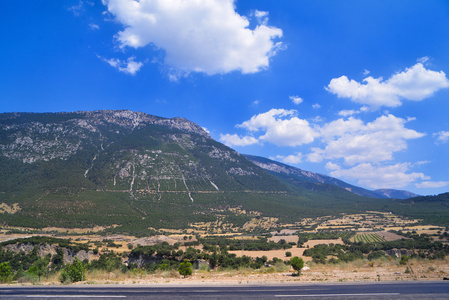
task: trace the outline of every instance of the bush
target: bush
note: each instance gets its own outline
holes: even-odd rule
[[[4,283],[10,280],[10,276],[12,275],[11,267],[9,263],[10,262],[5,262],[0,264],[0,282]]]
[[[402,255],[400,260],[399,263],[401,265],[406,265],[410,259],[410,257],[406,255]]]
[[[292,255],[293,254],[289,251],[288,250],[285,254],[286,257],[291,257]]]
[[[304,267],[304,261],[303,259],[296,256],[290,259],[290,264],[293,268],[293,269],[297,271],[297,275],[299,276],[302,268]]]
[[[67,264],[62,271],[59,279],[61,283],[69,283],[73,282],[84,281],[85,279],[85,269],[86,269],[83,263],[77,259],[75,259],[71,264]]]
[[[178,270],[180,275],[184,276],[185,279],[188,276],[192,275],[192,265],[188,260],[184,260],[180,265]]]

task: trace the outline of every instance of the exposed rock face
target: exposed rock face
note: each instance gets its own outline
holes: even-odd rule
[[[412,250],[404,249],[398,249],[394,248],[396,249],[386,250],[385,253],[389,256],[391,256],[399,258],[404,255],[411,256],[413,255],[413,251]]]
[[[177,118],[167,119],[150,115],[144,113],[125,110],[113,111],[106,110],[102,111],[48,114],[48,118],[38,122],[35,114],[26,114],[16,113],[0,115],[0,130],[6,134],[7,141],[0,142],[0,155],[13,159],[17,159],[27,163],[33,163],[39,161],[48,161],[54,159],[67,159],[83,147],[83,143],[97,139],[102,140],[105,136],[101,134],[105,126],[116,125],[116,134],[124,130],[132,130],[152,125],[158,125],[173,129],[178,129],[187,133],[192,133],[200,135],[206,138],[210,138],[209,134],[198,125],[183,118]],[[28,116],[32,121],[26,122],[20,121],[15,124],[14,120]]]
[[[13,252],[17,253],[22,252],[29,254],[33,251],[36,246],[38,252],[37,252],[40,257],[44,257],[49,254],[52,256],[56,255],[58,250],[62,249],[64,256],[64,263],[70,263],[77,258],[78,260],[82,261],[86,259],[89,261],[93,254],[91,251],[87,252],[83,250],[76,252],[71,249],[69,249],[55,245],[43,244],[38,245],[34,245],[30,243],[19,243],[17,244],[12,244],[4,246],[4,250]]]
[[[419,195],[413,193],[408,191],[403,190],[387,189],[380,189],[373,191],[381,197],[391,198],[398,199],[406,199],[419,196]]]

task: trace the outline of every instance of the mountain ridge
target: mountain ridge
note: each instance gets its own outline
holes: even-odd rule
[[[406,191],[391,189],[379,189],[373,191],[349,184],[341,180],[325,175],[301,169],[266,158],[247,154],[242,154],[257,165],[275,174],[284,174],[290,177],[289,181],[296,181],[297,184],[301,184],[301,182],[305,182],[318,184],[330,184],[344,189],[358,195],[373,198],[405,199],[420,196],[413,193]]]
[[[318,184],[309,181],[301,186],[265,170],[234,150],[216,141],[200,126],[184,118],[164,118],[127,110],[104,110],[104,111],[57,113],[0,113],[0,204],[7,209],[3,210],[2,221],[4,225],[40,228],[49,226],[70,227],[83,227],[104,226],[115,232],[149,233],[150,228],[187,228],[199,222],[219,222],[231,226],[241,226],[255,216],[272,217],[281,222],[295,222],[299,218],[344,213],[359,213],[369,210],[391,209],[389,203],[360,196],[331,184]]]

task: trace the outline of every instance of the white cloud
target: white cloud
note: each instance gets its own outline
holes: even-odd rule
[[[316,162],[326,159],[343,159],[346,165],[354,165],[365,162],[380,162],[392,160],[395,152],[401,151],[407,149],[407,145],[406,140],[420,138],[425,134],[404,127],[406,120],[391,115],[382,116],[373,121],[366,124],[361,120],[351,117],[346,120],[340,119],[329,123],[320,128],[320,135],[322,139],[326,144],[325,148],[312,148],[312,152],[309,156],[309,160]]]
[[[368,77],[363,80],[363,84],[344,76],[332,79],[325,89],[341,98],[349,98],[355,102],[377,108],[381,106],[392,107],[396,107],[401,105],[401,100],[405,100],[420,101],[431,96],[436,92],[441,89],[449,87],[449,81],[443,71],[438,72],[426,69],[420,61],[412,67],[408,68],[404,71],[393,75],[387,80],[383,81],[382,77],[378,78]]]
[[[75,16],[79,16],[81,13],[85,11],[85,4],[89,5],[90,6],[94,6],[94,2],[88,1],[79,0],[78,4],[76,5],[70,6],[72,7],[67,8],[67,10],[72,11],[72,12]]]
[[[325,119],[320,116],[316,116],[310,120],[316,123],[320,123],[324,121],[324,120]]]
[[[258,143],[257,139],[251,136],[248,136],[240,137],[236,134],[230,135],[232,134],[221,134],[220,137],[220,141],[230,147],[235,146],[246,146]]]
[[[318,109],[322,106],[320,104],[316,103],[317,104],[313,104],[312,107],[312,108],[317,109]]]
[[[425,57],[418,58],[417,61],[418,62],[424,64],[430,60],[431,59],[427,56],[423,56]]]
[[[338,112],[338,115],[345,117],[354,115],[360,113],[360,111],[352,110],[342,110]]]
[[[261,18],[266,17],[270,14],[268,12],[264,11],[262,11],[256,10],[254,15],[258,18]]]
[[[433,136],[436,137],[436,142],[439,143],[447,143],[449,140],[449,131],[441,131],[437,133],[434,133]]]
[[[299,153],[299,152],[294,155],[290,155],[286,156],[278,155],[273,158],[269,158],[271,159],[274,159],[282,162],[288,164],[297,164],[302,162],[302,153]]]
[[[331,170],[336,171],[334,170],[339,170],[342,168],[339,165],[332,162],[327,162],[329,163],[326,163],[325,167],[327,170]]]
[[[370,72],[370,71],[366,69],[364,69],[363,75],[365,75],[365,76],[371,73]]]
[[[130,0],[103,0],[103,4],[107,6],[108,11],[124,26],[123,30],[117,33],[116,38],[121,48],[129,47],[138,48],[150,45],[165,52],[165,63],[170,67],[186,73],[193,72],[202,72],[209,75],[240,71],[245,74],[258,72],[268,67],[270,58],[283,46],[281,42],[272,41],[282,36],[282,29],[266,25],[268,12],[255,12],[264,21],[255,28],[250,30],[248,19],[240,15],[235,11],[234,0],[142,0],[138,1]]]
[[[370,163],[362,163],[348,169],[341,169],[337,164],[326,165],[330,171],[330,175],[335,177],[348,179],[357,181],[359,185],[375,189],[386,188],[402,188],[417,180],[429,180],[430,178],[422,173],[408,173],[411,164],[407,163],[402,163],[384,166],[377,166]]]
[[[294,110],[276,109],[272,109],[268,112],[253,116],[250,120],[246,121],[236,127],[244,128],[253,132],[264,131],[263,135],[259,136],[259,140],[268,142],[280,146],[296,146],[313,142],[315,137],[317,136],[317,132],[312,128],[308,122],[295,116],[297,112]]]
[[[144,63],[135,61],[135,57],[130,57],[125,61],[116,58],[108,59],[105,58],[97,55],[97,57],[107,63],[111,66],[117,69],[121,72],[123,72],[131,75],[135,75],[140,69],[143,65],[143,64]]]
[[[67,10],[72,11],[72,12],[75,16],[79,16],[82,11],[84,11],[84,4],[82,0],[79,0],[78,4],[76,5],[74,5],[68,8]]]
[[[290,96],[289,99],[292,100],[293,103],[297,105],[298,105],[303,102],[303,99],[301,97],[297,96]]]
[[[92,30],[99,30],[100,29],[99,25],[92,23],[90,23],[89,26],[91,29]]]
[[[447,181],[424,181],[420,183],[417,183],[414,185],[418,188],[439,188],[447,186],[449,186],[449,182]]]

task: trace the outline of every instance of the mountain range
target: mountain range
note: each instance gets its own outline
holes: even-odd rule
[[[419,196],[419,195],[403,190],[387,189],[380,189],[372,191],[359,187],[351,185],[341,180],[325,175],[304,170],[297,168],[275,161],[261,157],[249,155],[245,155],[250,161],[274,175],[287,181],[295,185],[303,186],[312,190],[318,190],[325,185],[331,185],[339,187],[358,195],[373,198],[383,198],[406,199]]]
[[[279,218],[279,222],[294,222],[297,218],[331,214],[363,212],[367,210],[391,210],[402,208],[402,201],[383,198],[393,197],[397,199],[416,196],[405,191],[387,190],[370,191],[327,176],[299,169],[264,158],[240,154],[215,140],[200,126],[183,118],[164,118],[126,110],[105,110],[64,113],[0,113],[0,204],[1,220],[4,225],[41,228],[47,226],[80,227],[105,226],[116,232],[147,232],[153,228],[186,228],[194,223],[221,220],[238,227],[251,218],[250,212],[258,216]]]

